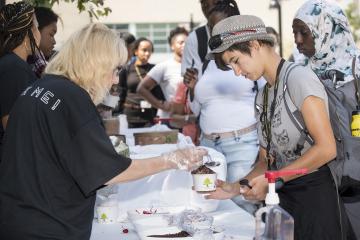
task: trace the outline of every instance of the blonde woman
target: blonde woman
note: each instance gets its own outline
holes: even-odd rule
[[[207,153],[203,150],[198,150],[193,148],[166,154],[162,156],[139,161],[126,158],[117,154],[106,134],[95,106],[101,101],[112,85],[118,81],[118,67],[126,62],[127,51],[120,39],[105,26],[101,24],[89,24],[71,37],[46,68],[44,77],[25,90],[15,104],[9,119],[0,171],[0,239],[89,239],[91,231],[96,190],[106,185],[134,180],[168,169],[193,169],[201,163],[202,156]]]

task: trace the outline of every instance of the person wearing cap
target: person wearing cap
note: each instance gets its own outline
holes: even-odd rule
[[[27,58],[37,52],[41,37],[38,28],[38,23],[32,6],[24,2],[18,2],[5,5],[0,11],[0,121],[0,163],[1,161],[1,150],[4,132],[6,128],[10,112],[17,98],[26,87],[37,79],[31,68],[27,63]]]
[[[265,87],[259,90],[256,99],[256,117],[259,123],[257,127],[261,147],[257,164],[242,181],[230,183],[218,181],[216,191],[207,196],[210,199],[226,199],[241,194],[248,200],[264,200],[267,192],[268,184],[264,174],[265,170],[289,170],[306,168],[309,173],[299,176],[284,176],[280,182],[282,186],[278,191],[280,199],[280,206],[288,212],[294,219],[295,226],[294,239],[300,240],[325,239],[333,240],[344,239],[346,232],[340,218],[340,213],[343,214],[343,204],[338,202],[337,193],[327,163],[336,157],[336,145],[329,119],[328,100],[324,87],[315,74],[309,68],[295,65],[282,59],[275,51],[273,47],[273,38],[266,33],[266,29],[262,20],[255,16],[244,15],[229,17],[215,25],[209,44],[211,51],[208,57],[214,58],[218,66],[225,70],[233,70],[236,75],[243,75],[247,78],[255,81],[262,76],[266,79],[267,83]],[[302,150],[297,147],[301,134],[292,121],[286,109],[285,100],[290,109],[297,109],[304,120],[307,130],[315,142],[312,146],[306,142]],[[248,185],[240,185],[248,181]]]

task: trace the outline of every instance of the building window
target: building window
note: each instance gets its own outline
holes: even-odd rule
[[[129,32],[135,35],[136,38],[145,37],[152,41],[154,45],[154,53],[170,53],[171,51],[170,47],[168,43],[168,38],[170,31],[178,26],[182,26],[189,29],[189,23],[131,23],[125,24],[111,23],[107,23],[106,26],[107,26],[118,34],[124,33],[125,32]]]
[[[114,31],[119,35],[122,33],[130,31],[129,30],[129,24],[107,24],[105,25]]]
[[[142,37],[148,38],[152,41],[154,45],[154,49],[155,53],[167,53],[171,52],[167,39],[170,33],[170,31],[179,25],[181,25],[177,23],[138,23],[140,24],[136,24],[136,34],[135,34],[137,38]]]

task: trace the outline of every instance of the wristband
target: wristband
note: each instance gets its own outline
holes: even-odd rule
[[[244,179],[246,178],[242,179],[239,181],[239,183],[241,186],[245,186],[249,188],[250,189],[252,189],[252,186],[250,186],[248,179]]]

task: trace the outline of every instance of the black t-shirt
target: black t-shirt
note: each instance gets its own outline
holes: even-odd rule
[[[0,166],[0,239],[60,239],[73,240],[89,239],[91,230],[96,192],[105,183],[126,169],[132,161],[117,154],[106,134],[99,115],[89,95],[85,90],[63,77],[52,75],[46,75],[28,88],[19,97],[12,110],[4,139],[3,160]]]
[[[146,75],[154,66],[154,64],[147,63],[147,64],[135,66],[135,64],[132,64],[126,67],[126,70],[122,72],[119,76],[120,104],[126,103],[131,105],[135,105],[140,107],[140,102],[145,99],[141,95],[136,92],[138,86],[140,82]],[[154,117],[156,117],[157,109],[155,108],[147,109],[143,110],[139,108],[132,108],[124,108],[123,112],[127,115],[129,126],[133,128],[138,127],[142,127],[152,125]],[[164,95],[159,85],[157,85],[150,91],[157,99],[165,101]]]
[[[13,105],[18,97],[24,89],[36,80],[36,76],[35,75],[28,64],[18,56],[14,53],[10,53],[5,55],[0,58],[0,163],[1,161],[1,150],[2,142],[4,131],[1,120],[3,116],[9,115]]]

